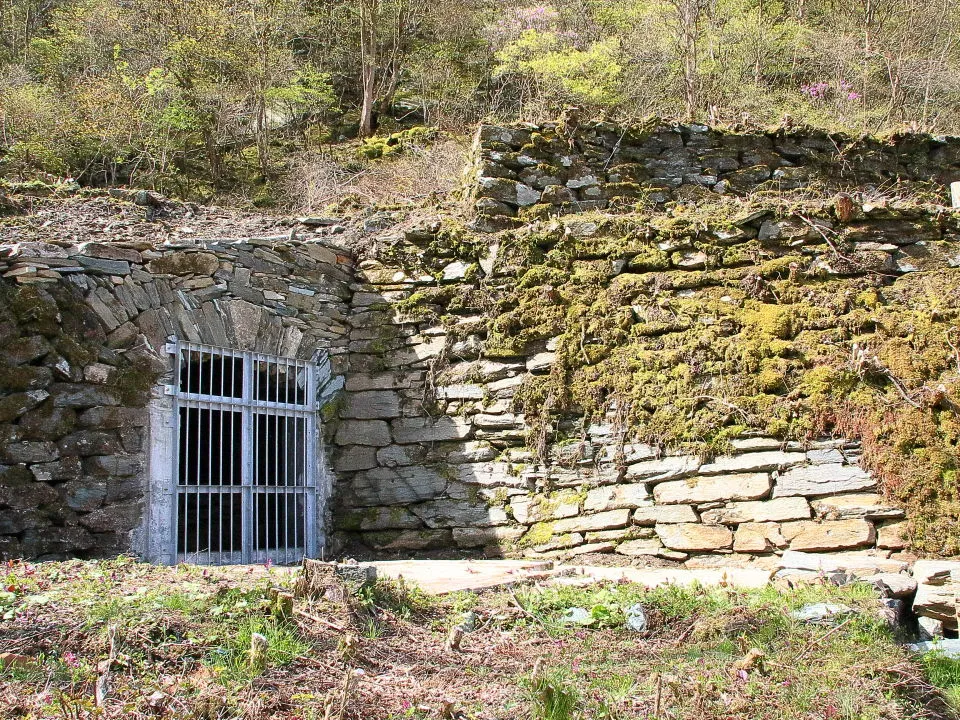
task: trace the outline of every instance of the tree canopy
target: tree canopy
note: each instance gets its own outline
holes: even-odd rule
[[[956,134],[960,125],[960,2],[947,0],[559,0],[541,6],[511,0],[1,0],[0,5],[0,171],[11,177],[70,176],[89,184],[133,183],[187,196],[213,192],[243,177],[265,183],[283,172],[291,153],[346,138],[416,124],[462,131],[483,117],[498,121],[543,119],[575,104],[585,113],[627,121],[649,115],[673,116],[718,124],[805,123],[862,134],[902,129]]]

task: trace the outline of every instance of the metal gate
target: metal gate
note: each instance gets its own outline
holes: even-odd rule
[[[171,347],[175,354],[174,419],[176,438],[173,474],[177,487],[172,528],[176,561],[206,564],[263,563],[289,564],[316,553],[317,452],[316,366],[304,361],[183,342]]]

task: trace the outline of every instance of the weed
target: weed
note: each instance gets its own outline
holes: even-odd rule
[[[535,674],[526,681],[526,690],[533,709],[532,720],[572,720],[579,701],[579,695],[568,676],[566,670],[555,668],[544,672]]]
[[[960,660],[949,657],[938,650],[924,654],[922,661],[927,677],[931,683],[942,690],[945,698],[951,707],[956,711],[960,711]]]
[[[260,674],[251,669],[249,660],[252,637],[255,633],[265,636],[267,643],[266,660],[267,667],[281,667],[287,665],[297,657],[310,651],[310,647],[291,625],[273,618],[261,617],[247,617],[233,628],[224,645],[214,649],[210,655],[209,662],[224,679],[245,682]]]
[[[383,608],[389,610],[404,619],[420,614],[424,614],[436,604],[436,600],[422,591],[417,585],[411,584],[401,578],[397,580],[381,579],[372,585],[361,588],[357,595],[362,604],[369,608]]]

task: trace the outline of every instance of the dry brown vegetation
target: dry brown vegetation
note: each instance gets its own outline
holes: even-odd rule
[[[819,718],[952,718],[948,702],[960,677],[953,662],[939,659],[935,674],[944,690],[926,680],[923,667],[898,646],[876,613],[877,601],[869,586],[811,586],[780,592],[668,587],[652,591],[624,583],[581,588],[528,586],[480,594],[460,593],[437,600],[405,584],[380,582],[333,598],[298,599],[284,609],[274,598],[296,585],[292,570],[262,567],[204,568],[194,566],[154,567],[123,558],[110,562],[10,563],[0,597],[0,649],[14,654],[0,674],[0,716],[7,718],[227,718],[343,719],[417,718],[644,719]],[[810,601],[842,602],[854,610],[831,625],[807,624],[791,618],[789,612]],[[625,628],[624,608],[642,603],[650,624],[644,633]],[[558,621],[570,606],[588,609],[588,625],[568,626]],[[457,651],[444,648],[451,626],[468,626]],[[253,633],[261,633],[265,657],[255,664],[250,654]]]

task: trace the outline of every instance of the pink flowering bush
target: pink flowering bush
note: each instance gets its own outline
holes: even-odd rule
[[[852,102],[861,99],[862,95],[854,91],[852,85],[848,82],[844,80],[840,80],[836,85],[826,81],[822,81],[802,85],[800,89],[802,94],[809,100],[817,102],[822,102],[832,98],[833,99],[843,100]]]

